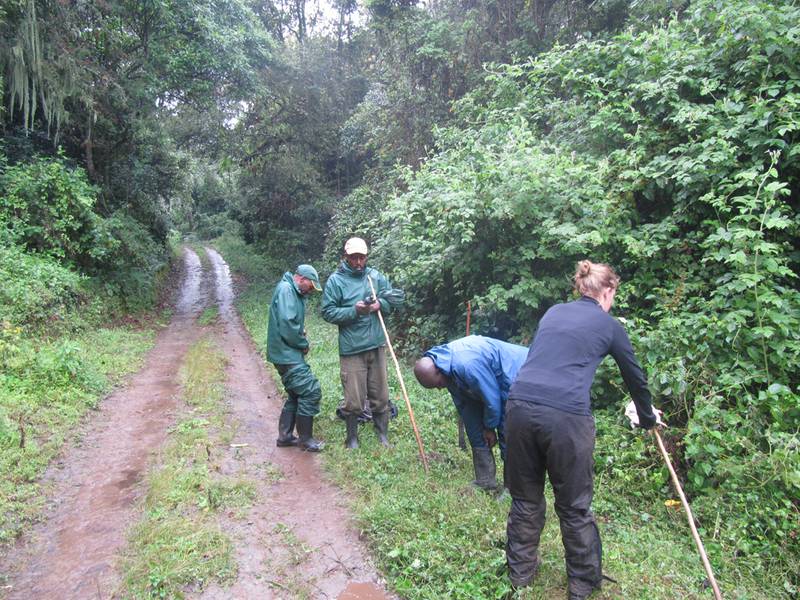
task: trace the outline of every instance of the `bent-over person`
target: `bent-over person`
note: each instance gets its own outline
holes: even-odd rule
[[[414,373],[420,384],[426,388],[447,388],[464,425],[471,446],[475,479],[472,484],[486,490],[497,490],[496,465],[492,449],[495,444],[499,444],[501,457],[505,459],[504,418],[505,408],[510,388],[528,353],[528,348],[487,337],[472,335],[430,348],[415,364]]]

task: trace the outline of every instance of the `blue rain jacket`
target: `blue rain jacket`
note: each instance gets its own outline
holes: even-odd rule
[[[464,422],[472,447],[486,447],[482,434],[484,429],[495,429],[503,447],[503,422],[506,402],[510,388],[527,356],[528,348],[487,337],[471,335],[430,349],[423,355],[430,357],[438,369],[450,378],[448,389],[455,405]]]

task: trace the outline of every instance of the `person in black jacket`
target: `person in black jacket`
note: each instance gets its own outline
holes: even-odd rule
[[[593,489],[593,460],[595,426],[590,404],[590,389],[598,364],[610,353],[617,363],[635,404],[640,426],[648,430],[660,422],[653,410],[645,376],[634,355],[628,336],[620,323],[609,314],[620,279],[610,266],[583,260],[579,264],[573,281],[581,299],[551,307],[542,318],[528,356],[510,390],[505,419],[507,444],[506,485],[513,499],[508,519],[506,555],[511,583],[516,589],[530,585],[538,569],[538,543],[545,519],[544,481],[547,473],[554,490],[556,512],[559,518],[569,583],[568,600],[584,600],[602,583],[602,551],[600,537],[591,508]]]

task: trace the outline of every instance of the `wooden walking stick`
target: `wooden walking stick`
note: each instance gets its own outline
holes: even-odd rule
[[[465,429],[463,418],[459,414],[458,421],[458,442],[460,450],[466,450]],[[466,303],[467,308],[466,317],[466,336],[470,335],[471,307],[471,303],[468,299]]]
[[[428,461],[423,446],[422,440],[416,424],[413,411],[406,389],[398,361],[394,352],[385,323],[380,310],[377,313],[390,353],[394,363],[397,375],[405,401],[418,446],[420,456],[426,473],[428,473]],[[377,295],[370,276],[366,275],[369,283],[373,298],[379,303]]]
[[[694,518],[691,510],[663,442],[657,428],[653,428],[653,432],[655,436],[660,450],[663,456],[687,516],[690,528],[696,545],[700,554],[707,575],[715,596],[716,600],[722,600],[721,594],[713,573],[705,550],[694,523]]]

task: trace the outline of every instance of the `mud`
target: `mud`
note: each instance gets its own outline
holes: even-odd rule
[[[384,600],[389,598],[349,516],[346,499],[336,487],[326,482],[321,474],[320,456],[296,448],[276,448],[277,423],[283,400],[235,312],[226,308],[226,300],[231,299],[229,274],[222,258],[210,248],[208,254],[217,275],[217,297],[220,304],[219,342],[229,361],[227,373],[228,399],[232,413],[239,426],[228,457],[223,466],[224,471],[257,480],[259,502],[244,521],[231,521],[222,527],[236,538],[236,559],[239,566],[239,577],[231,588],[211,587],[200,598],[207,599],[250,598],[362,598],[366,600]],[[371,595],[352,596],[366,591],[371,589]]]
[[[222,466],[224,472],[257,481],[259,499],[245,519],[224,516],[219,526],[234,539],[238,579],[229,587],[212,586],[203,593],[187,592],[187,597],[208,599],[337,598],[344,600],[384,600],[392,598],[371,562],[348,510],[347,500],[339,489],[324,480],[320,467],[321,457],[292,448],[275,447],[276,427],[282,399],[233,308],[233,291],[228,266],[216,251],[206,250],[214,273],[204,272],[199,257],[188,248],[184,254],[184,275],[172,322],[159,334],[142,370],[124,387],[106,398],[81,431],[81,442],[66,449],[43,479],[50,490],[46,517],[0,561],[0,572],[8,575],[5,597],[12,599],[47,598],[119,598],[119,574],[114,570],[129,526],[140,518],[136,506],[142,492],[140,484],[151,457],[166,440],[167,432],[181,409],[178,370],[187,349],[208,332],[196,324],[196,317],[210,301],[218,304],[220,318],[212,333],[228,358],[227,401],[237,432]]]

